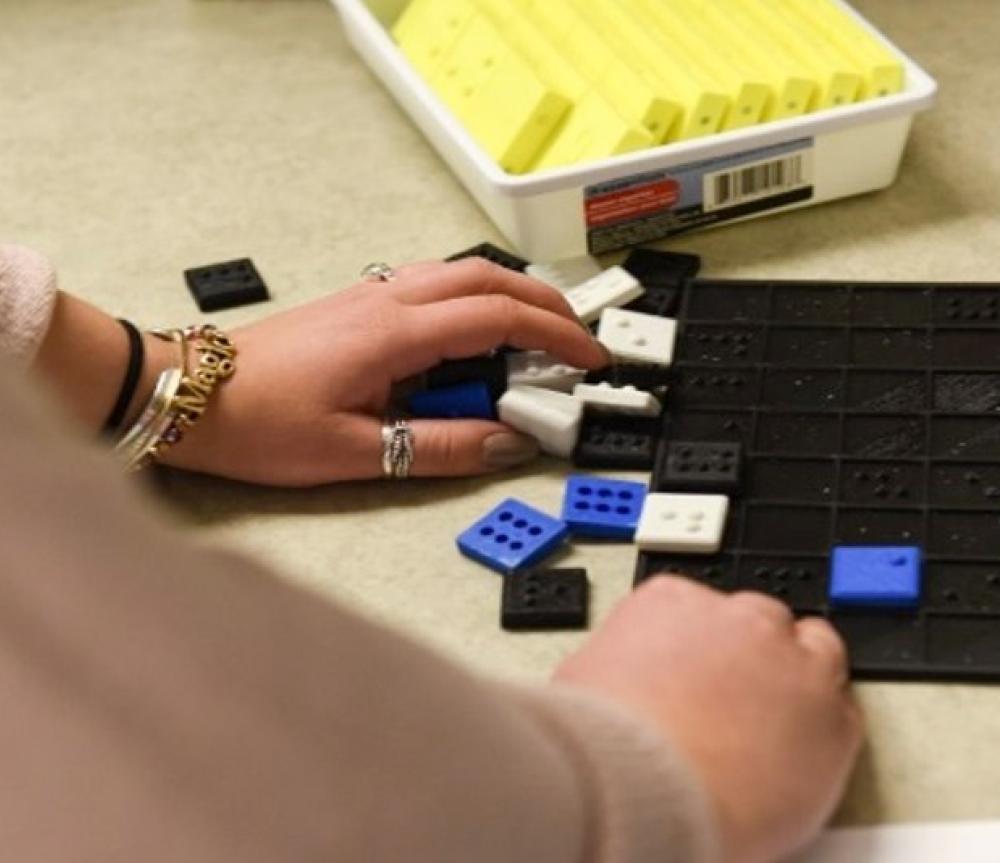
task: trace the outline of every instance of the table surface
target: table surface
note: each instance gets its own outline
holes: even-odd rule
[[[44,249],[59,265],[63,287],[145,325],[187,324],[198,316],[180,275],[188,266],[252,255],[273,290],[272,304],[217,314],[213,320],[226,327],[349,285],[364,262],[437,258],[498,234],[347,44],[333,8],[318,0],[0,0],[0,236]],[[541,679],[582,636],[575,634],[505,634],[498,627],[499,578],[456,554],[454,535],[503,496],[515,495],[552,512],[559,506],[566,465],[549,459],[502,479],[355,484],[304,491],[269,490],[179,474],[167,475],[162,494],[194,531],[264,557],[291,578],[414,634],[462,662],[504,676]],[[1000,161],[995,118],[1000,115],[1000,15],[993,0],[861,0],[855,5],[940,81],[939,105],[917,120],[898,182],[888,191],[678,239],[664,246],[700,253],[711,276],[909,280],[996,279],[1000,225]],[[843,824],[996,816],[1000,800],[1000,687],[865,684],[858,687],[869,717],[871,736],[837,820]],[[577,545],[564,561],[590,569],[596,621],[629,590],[635,551],[629,546]]]

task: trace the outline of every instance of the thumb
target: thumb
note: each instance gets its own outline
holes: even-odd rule
[[[414,452],[412,476],[460,476],[494,472],[522,464],[534,458],[539,452],[538,444],[533,438],[519,433],[500,423],[480,420],[436,419],[411,420]]]

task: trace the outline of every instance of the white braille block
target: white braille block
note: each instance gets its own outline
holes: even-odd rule
[[[723,495],[653,493],[647,495],[635,537],[636,544],[643,550],[657,552],[675,552],[697,554],[713,554],[720,550],[729,507],[729,498]]]
[[[528,265],[525,270],[526,274],[544,282],[562,291],[567,291],[600,274],[601,268],[598,262],[590,256],[582,256],[574,258],[545,263],[533,263]]]
[[[506,353],[507,379],[508,387],[525,386],[535,386],[570,393],[576,385],[582,382],[586,375],[586,371],[566,364],[553,355],[543,351],[526,351]]]
[[[605,270],[596,276],[568,290],[565,295],[576,314],[586,323],[591,323],[599,318],[604,309],[626,305],[645,293],[643,287],[633,276],[621,267],[616,266]]]
[[[565,458],[571,455],[578,439],[583,412],[583,404],[571,395],[535,387],[514,387],[506,391],[497,404],[498,414],[501,421],[524,433],[534,437],[545,452]]]
[[[578,384],[573,391],[573,395],[587,405],[597,410],[622,414],[645,416],[658,416],[661,411],[661,403],[650,393],[640,390],[633,386],[616,387],[606,382],[597,384]]]
[[[614,308],[608,308],[602,312],[597,337],[611,352],[616,358],[632,362],[668,366],[672,363],[676,333],[676,323],[673,319]]]

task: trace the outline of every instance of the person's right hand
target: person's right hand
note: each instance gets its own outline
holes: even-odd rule
[[[647,582],[619,604],[599,631],[558,669],[554,678],[603,694],[651,719],[686,757],[703,782],[715,806],[726,862],[755,863],[778,860],[802,846],[818,832],[837,804],[862,740],[863,714],[848,690],[845,647],[831,625],[817,618],[796,621],[786,606],[762,594],[746,592],[726,596],[681,577],[657,577]]]

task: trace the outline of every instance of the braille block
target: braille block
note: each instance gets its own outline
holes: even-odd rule
[[[514,271],[523,272],[527,266],[529,262],[489,242],[485,242],[454,254],[446,258],[446,262],[452,262],[471,257],[479,257]]]
[[[544,351],[515,351],[505,355],[508,387],[525,386],[539,387],[569,393],[577,384],[581,383],[586,375],[585,371],[571,366],[563,362],[558,358]]]
[[[212,312],[269,300],[270,298],[267,287],[250,258],[246,258],[184,270],[185,279],[191,293],[202,312]]]
[[[631,541],[636,530],[647,490],[644,483],[605,479],[582,475],[571,475],[566,482],[562,517],[573,535]]]
[[[689,553],[694,554],[715,554],[721,546],[729,507],[729,497],[720,495],[653,493],[647,495],[635,537],[636,544],[644,551]]]
[[[921,591],[921,553],[919,548],[911,546],[839,546],[833,549],[829,587],[829,597],[832,605],[843,606],[915,607],[919,602]]]
[[[627,361],[668,366],[672,363],[676,333],[676,320],[638,313],[616,308],[607,308],[602,311],[597,337],[611,352],[616,358]]]
[[[573,462],[577,467],[623,470],[650,470],[654,464],[656,449],[660,434],[660,420],[607,414],[587,410],[584,415],[577,445],[573,453]]]
[[[661,404],[655,396],[648,392],[642,391],[631,385],[617,387],[606,383],[590,384],[581,383],[574,387],[573,394],[586,406],[594,410],[636,416],[654,417],[660,415],[662,408]]]
[[[577,316],[585,323],[591,323],[599,319],[605,309],[624,305],[636,299],[643,294],[643,288],[639,281],[620,267],[615,266],[603,271],[598,275],[570,289],[565,295]]]
[[[736,493],[740,487],[742,467],[742,445],[738,443],[674,441],[667,447],[665,468],[660,475],[658,489],[667,491],[712,492],[730,494]]]
[[[504,356],[496,354],[443,362],[429,370],[426,375],[426,385],[428,389],[436,389],[462,384],[481,382],[488,386],[492,402],[498,400],[507,388],[507,368]]]
[[[528,386],[518,386],[509,388],[497,404],[500,420],[518,430],[534,437],[545,452],[564,458],[570,457],[578,438],[583,412],[583,404],[569,394]]]
[[[565,523],[510,497],[505,500],[460,535],[457,539],[458,548],[465,555],[489,567],[506,574],[535,565],[559,547],[569,533]]]
[[[409,410],[415,417],[436,418],[469,418],[496,419],[496,411],[488,384],[481,382],[469,382],[441,388],[422,391],[410,395],[408,402]]]
[[[514,573],[505,577],[502,593],[501,626],[508,630],[572,629],[585,628],[587,624],[589,599],[589,585],[586,570],[581,568],[534,570]]]

